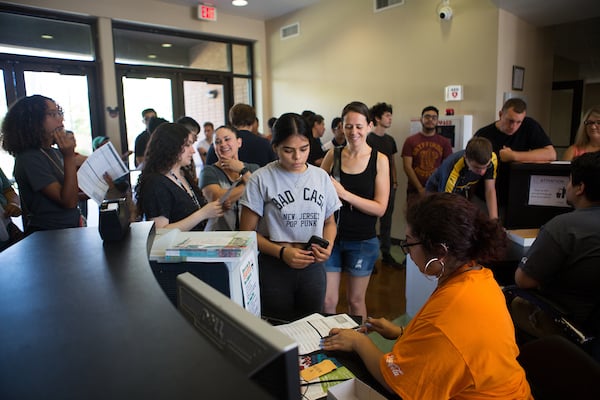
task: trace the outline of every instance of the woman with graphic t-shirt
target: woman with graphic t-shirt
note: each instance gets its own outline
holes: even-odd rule
[[[273,128],[272,146],[279,159],[260,168],[251,175],[239,204],[243,206],[239,229],[245,231],[257,230],[259,257],[259,274],[262,315],[273,320],[291,321],[322,310],[326,284],[325,272],[323,263],[329,258],[336,234],[335,212],[341,205],[333,185],[327,173],[319,168],[307,163],[310,147],[311,132],[303,118],[299,114],[289,113],[282,115],[276,122]],[[320,236],[329,242],[327,248],[314,244],[307,248],[307,243],[313,235]]]

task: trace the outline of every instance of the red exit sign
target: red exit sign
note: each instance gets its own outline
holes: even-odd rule
[[[200,20],[216,21],[217,19],[217,12],[216,7],[202,4],[198,4],[198,16]]]

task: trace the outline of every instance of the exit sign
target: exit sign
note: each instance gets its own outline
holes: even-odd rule
[[[217,20],[217,12],[216,7],[202,4],[198,4],[198,18],[202,20],[215,21]]]

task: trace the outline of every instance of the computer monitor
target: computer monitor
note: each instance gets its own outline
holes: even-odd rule
[[[538,228],[555,216],[573,210],[566,202],[566,188],[570,175],[570,162],[554,162],[552,163],[511,163],[509,170],[509,184],[507,204],[503,223],[506,229]]]
[[[200,334],[206,338],[235,365],[243,370],[250,379],[254,381],[276,399],[300,399],[301,395],[300,387],[298,346],[295,341],[258,317],[250,313],[221,293],[191,274],[187,272],[177,276],[178,306],[180,311],[193,325]]]

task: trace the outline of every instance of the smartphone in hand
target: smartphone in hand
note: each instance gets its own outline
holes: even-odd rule
[[[313,234],[307,243],[306,248],[307,250],[311,249],[311,246],[313,243],[318,245],[323,248],[327,248],[329,245],[329,241],[326,240],[318,236],[314,235]]]

